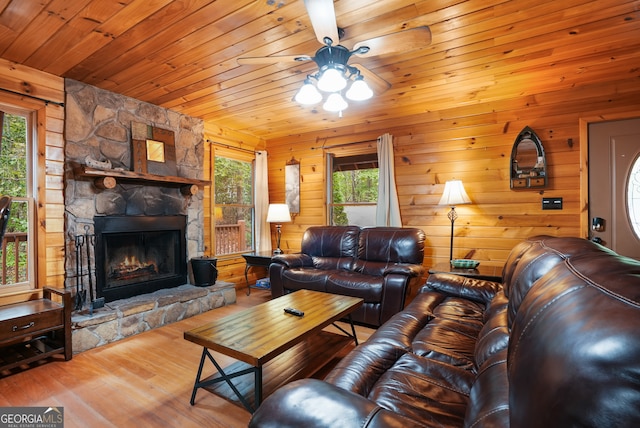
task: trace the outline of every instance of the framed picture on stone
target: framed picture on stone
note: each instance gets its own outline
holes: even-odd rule
[[[132,144],[132,170],[135,172],[166,176],[177,176],[175,141],[174,132],[142,123],[132,122],[131,126]]]

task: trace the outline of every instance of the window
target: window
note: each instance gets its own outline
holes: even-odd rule
[[[627,208],[628,214],[632,228],[638,239],[640,239],[640,156],[633,163],[628,179],[627,190]]]
[[[345,225],[374,226],[376,218],[376,205],[378,197],[378,162],[376,153],[339,157],[329,154],[329,168],[331,175],[329,186],[329,216],[332,225]]]
[[[1,105],[0,119],[2,119],[2,129],[0,145],[0,194],[10,196],[12,200],[10,211],[10,217],[2,244],[2,270],[0,292],[12,292],[35,287],[35,262],[35,252],[34,233],[34,205],[33,188],[31,179],[33,163],[32,144],[32,121],[30,112],[14,109]]]
[[[215,240],[216,255],[224,255],[251,251],[254,244],[253,219],[254,215],[253,194],[253,162],[229,158],[216,155],[214,161],[215,200],[214,205]]]

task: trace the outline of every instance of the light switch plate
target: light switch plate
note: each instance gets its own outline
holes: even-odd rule
[[[542,198],[542,209],[545,210],[562,210],[563,208],[563,198],[561,197],[553,197],[549,198]]]

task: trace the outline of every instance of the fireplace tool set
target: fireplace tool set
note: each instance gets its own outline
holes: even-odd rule
[[[85,235],[75,235],[76,285],[76,292],[74,306],[74,310],[78,311],[82,309],[87,302],[87,288],[89,292],[89,310],[92,315],[93,310],[104,306],[104,298],[94,298],[94,288],[92,268],[92,249],[95,245],[95,235],[89,233],[89,226],[85,225]],[[85,288],[85,276],[83,259],[86,254],[86,275],[88,286]]]

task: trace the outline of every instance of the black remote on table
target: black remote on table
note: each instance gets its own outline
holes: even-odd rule
[[[300,310],[288,307],[284,309],[284,312],[287,313],[300,317],[304,316],[304,312],[300,311]]]

